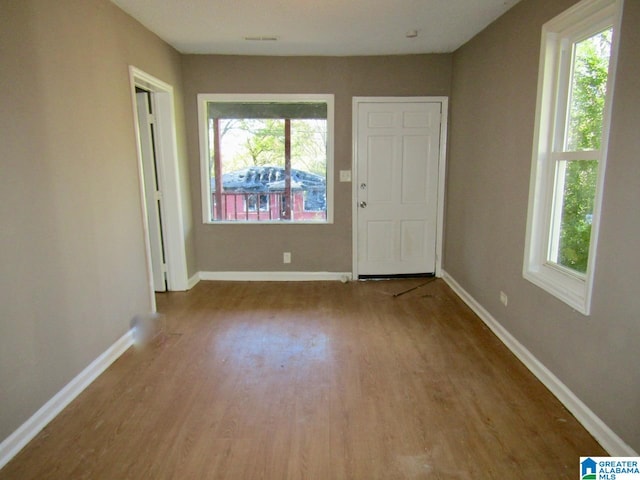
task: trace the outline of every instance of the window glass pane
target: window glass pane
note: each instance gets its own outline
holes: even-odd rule
[[[304,219],[326,220],[326,184],[327,166],[326,162],[327,146],[327,119],[307,119],[305,120],[292,120],[291,125],[292,147],[292,167],[295,173],[296,180],[303,186],[300,197],[296,197],[300,203],[294,203],[294,207],[301,207]]]
[[[552,229],[550,256],[549,261],[584,274],[587,269],[595,193],[598,170],[598,161],[586,160],[584,161],[566,161],[558,162],[556,180],[558,184],[556,190],[562,197],[556,199],[555,224]]]
[[[276,103],[208,102],[207,107],[208,118],[209,178],[211,198],[211,219],[215,221],[327,221],[327,102]],[[290,149],[290,165],[286,161],[286,150],[288,144]]]
[[[565,151],[596,150],[600,148],[602,132],[603,117],[612,34],[611,28],[574,44],[572,72],[566,141]]]

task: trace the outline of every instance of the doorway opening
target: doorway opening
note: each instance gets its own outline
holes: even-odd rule
[[[177,151],[173,87],[166,83],[130,65],[129,69],[138,153],[139,180],[148,271],[149,293],[152,312],[156,310],[155,291],[181,291],[189,288],[185,247],[185,239]]]

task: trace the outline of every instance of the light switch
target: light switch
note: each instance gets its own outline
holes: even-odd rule
[[[340,182],[351,182],[352,178],[351,177],[351,170],[340,170],[339,175]]]

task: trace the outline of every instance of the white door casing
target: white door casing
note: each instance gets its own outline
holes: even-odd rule
[[[354,183],[353,188],[354,210],[354,276],[439,273],[441,256],[444,171],[444,147],[447,106],[446,97],[356,98],[354,100]]]
[[[184,225],[182,209],[182,195],[178,164],[173,87],[133,66],[129,66],[129,70],[135,132],[137,141],[140,147],[140,135],[137,117],[136,87],[149,91],[154,105],[156,132],[156,151],[158,182],[163,194],[164,203],[163,210],[165,259],[167,266],[167,289],[173,291],[189,290]],[[154,312],[156,308],[151,261],[151,252],[144,192],[144,185],[141,149],[138,147],[138,165],[144,236],[147,255],[150,309]]]

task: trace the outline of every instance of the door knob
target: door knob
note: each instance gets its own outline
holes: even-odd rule
[[[366,208],[367,204],[365,201],[361,201],[359,205],[361,209],[362,208]]]

